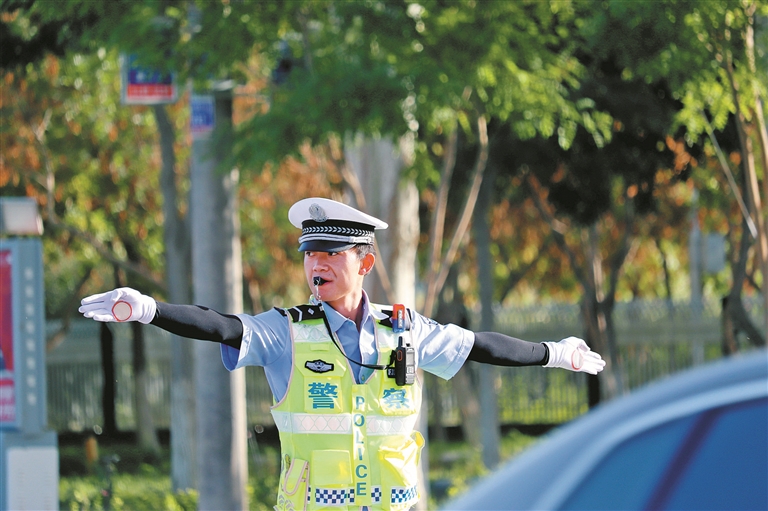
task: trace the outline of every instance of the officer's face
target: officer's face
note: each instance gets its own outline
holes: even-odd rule
[[[344,251],[333,253],[308,251],[304,253],[304,268],[308,284],[313,293],[320,299],[327,302],[333,302],[352,294],[356,294],[362,289],[363,277],[372,265],[372,260],[368,261],[365,256],[362,260],[354,249]],[[313,282],[316,277],[322,279],[317,287]]]

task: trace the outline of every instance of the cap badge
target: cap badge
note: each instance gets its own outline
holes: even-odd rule
[[[309,206],[309,213],[312,219],[317,222],[325,222],[328,218],[326,213],[324,209],[319,205],[314,203]]]

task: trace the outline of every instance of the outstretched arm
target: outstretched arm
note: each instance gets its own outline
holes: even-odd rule
[[[475,337],[475,342],[467,359],[488,364],[506,366],[525,366],[540,365],[546,367],[556,367],[578,372],[584,372],[595,374],[603,370],[605,363],[601,356],[597,353],[592,351],[583,340],[575,337],[569,337],[558,342],[532,343],[494,332],[476,332]]]
[[[219,342],[239,349],[242,341],[243,327],[241,321],[235,315],[223,314],[203,306],[189,305],[177,305],[160,302],[131,288],[119,288],[109,292],[89,296],[83,299],[79,310],[85,317],[104,322],[139,321],[145,324],[152,324],[177,335],[190,338]]]
[[[544,365],[548,362],[548,350],[545,344],[525,341],[495,332],[475,332],[475,341],[467,359],[487,364],[505,366],[521,366]]]
[[[177,335],[190,338],[212,341],[228,345],[239,350],[241,345],[243,330],[243,324],[236,315],[222,314],[214,310],[199,305],[177,305],[157,302],[157,312],[152,324]]]

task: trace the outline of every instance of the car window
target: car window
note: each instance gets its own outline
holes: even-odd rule
[[[628,439],[609,452],[566,500],[560,509],[567,510],[621,509],[718,510],[768,510],[768,399],[761,399],[707,411],[663,424]]]
[[[669,422],[632,437],[612,450],[583,481],[562,505],[561,509],[568,510],[627,509],[641,509],[645,505],[664,471],[695,422],[696,416],[691,416]]]
[[[662,509],[731,510],[768,510],[768,398],[719,409],[706,434],[691,455],[676,482],[670,490]]]

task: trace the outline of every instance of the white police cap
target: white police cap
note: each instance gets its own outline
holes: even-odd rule
[[[386,229],[388,224],[376,218],[345,204],[325,198],[307,198],[299,201],[290,208],[288,215],[290,221],[295,227],[303,229],[299,241],[299,251],[340,252],[359,244],[373,245],[374,241],[374,230],[379,229]]]

